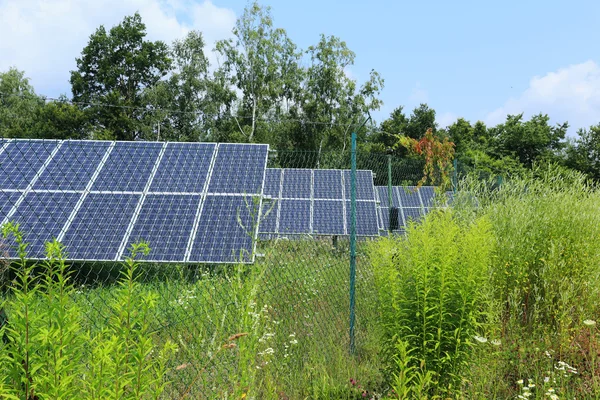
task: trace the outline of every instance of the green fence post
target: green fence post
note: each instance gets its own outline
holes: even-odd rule
[[[351,138],[351,188],[350,239],[350,321],[349,334],[350,338],[350,353],[354,355],[355,349],[355,291],[356,269],[356,132],[353,132]]]
[[[392,158],[391,154],[388,154],[388,204],[389,210],[391,210],[393,205],[392,200]],[[392,230],[392,225],[390,222],[389,227],[389,231],[391,234]]]

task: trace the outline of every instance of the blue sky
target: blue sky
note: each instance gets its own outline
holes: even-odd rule
[[[572,135],[577,128],[600,123],[600,55],[598,51],[600,1],[499,1],[393,1],[373,0],[369,2],[320,0],[288,1],[262,0],[261,4],[271,6],[275,25],[284,28],[299,47],[304,48],[317,42],[321,33],[340,36],[357,55],[355,64],[349,73],[361,83],[373,68],[386,80],[382,95],[385,105],[373,116],[380,122],[396,107],[403,105],[408,112],[421,102],[426,102],[437,111],[439,122],[444,125],[461,116],[473,121],[480,119],[490,123],[500,123],[508,113],[524,112],[528,116],[540,112],[548,113],[554,122],[570,121]],[[69,91],[68,74],[88,37],[100,23],[111,26],[119,22],[125,14],[140,10],[152,38],[170,41],[193,28],[204,32],[209,42],[227,37],[236,18],[247,4],[245,0],[108,0],[93,3],[82,0],[0,0],[0,71],[14,65],[25,70],[38,92],[52,96]]]

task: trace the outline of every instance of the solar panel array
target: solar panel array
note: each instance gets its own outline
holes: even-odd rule
[[[0,214],[3,224],[10,220],[19,223],[31,258],[44,258],[44,243],[55,238],[64,243],[69,260],[119,261],[125,257],[130,243],[142,240],[149,241],[151,251],[144,259],[149,261],[170,262],[252,262],[257,228],[251,217],[260,209],[269,145],[239,144],[135,142],[33,140],[5,140],[0,143]],[[257,205],[251,198],[259,199]]]
[[[55,238],[64,244],[69,260],[119,261],[128,255],[128,245],[141,240],[148,241],[152,251],[141,259],[157,262],[207,262],[212,263],[253,262],[256,238],[302,235],[350,235],[350,170],[267,168],[268,145],[244,144],[32,140],[0,140],[0,219],[3,224],[9,221],[20,223],[31,259],[44,259],[45,243]],[[356,178],[357,200],[356,204],[357,236],[377,236],[389,230],[390,207],[387,186],[374,186],[372,170],[358,170]],[[402,232],[410,219],[419,221],[434,205],[434,187],[393,186],[391,206],[398,209],[398,231]]]
[[[264,194],[271,197],[272,201],[263,205],[265,218],[260,223],[260,235],[266,238],[279,235],[299,235],[303,234],[320,235],[348,235],[350,231],[350,170],[304,169],[275,169],[269,168],[266,172]],[[356,179],[357,199],[356,206],[357,236],[379,236],[379,230],[376,202],[372,171],[358,170]]]
[[[398,220],[396,224],[399,228],[398,231],[403,232],[410,220],[418,222],[433,208],[441,206],[436,202],[434,186],[423,186],[419,188],[415,186],[392,186],[391,191],[392,207],[398,208]],[[388,186],[376,186],[377,201],[379,205],[378,210],[378,214],[379,224],[385,232],[388,232],[390,227],[390,207]],[[445,206],[446,204],[440,205]]]

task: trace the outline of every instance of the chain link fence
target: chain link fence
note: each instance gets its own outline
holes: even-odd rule
[[[56,239],[63,244],[75,290],[71,300],[84,312],[83,329],[92,335],[110,325],[120,298],[119,284],[133,243],[147,242],[150,251],[136,255],[141,263],[135,273],[140,293],[154,298],[147,327],[156,346],[172,340],[179,350],[168,360],[165,398],[218,398],[243,397],[251,390],[256,398],[278,398],[335,397],[353,390],[348,381],[362,375],[374,387],[382,382],[378,378],[376,300],[369,265],[362,248],[390,231],[400,231],[411,219],[418,220],[432,207],[448,205],[435,202],[433,188],[413,188],[422,176],[422,162],[359,152],[356,159],[356,282],[353,336],[350,327],[351,199],[350,152],[270,152],[266,145],[187,143],[30,140],[0,141],[0,214],[3,224],[18,223],[26,244],[29,263],[43,265],[47,242]],[[13,238],[3,240],[2,300],[11,299],[15,270],[7,267],[18,258]],[[10,323],[12,310],[9,305],[4,310]],[[390,215],[397,219],[390,228]]]

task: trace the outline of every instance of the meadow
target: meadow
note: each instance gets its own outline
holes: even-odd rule
[[[136,262],[136,255],[147,250],[143,243],[132,246],[132,257],[123,265],[67,265],[59,243],[48,244],[49,261],[42,264],[27,263],[25,246],[21,246],[23,261],[5,265],[3,304],[10,321],[0,332],[4,339],[0,352],[0,369],[7,371],[0,385],[2,398],[87,398],[376,399],[380,398],[451,399],[591,399],[600,397],[598,333],[600,273],[600,194],[580,174],[546,166],[496,187],[480,180],[464,180],[451,208],[430,213],[422,223],[411,225],[405,235],[358,242],[356,352],[349,352],[349,243],[325,239],[280,240],[261,243],[255,265],[217,266],[148,265]],[[19,237],[17,228],[5,225],[4,234]]]

